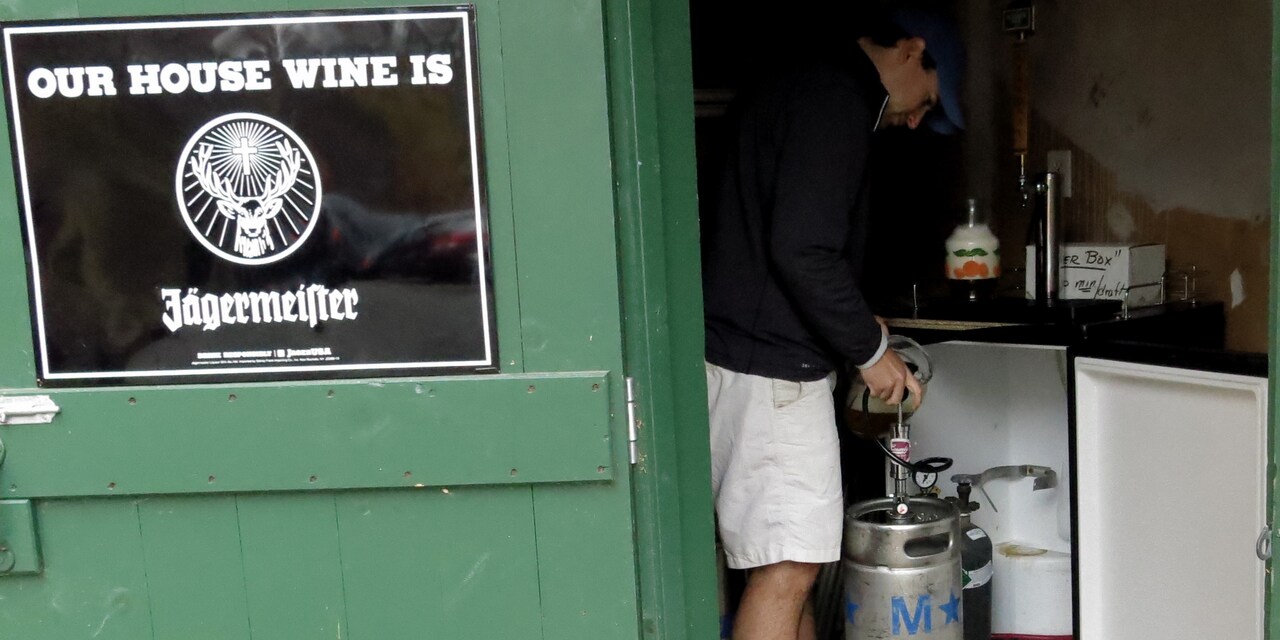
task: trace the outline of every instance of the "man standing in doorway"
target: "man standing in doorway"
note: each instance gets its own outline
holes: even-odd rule
[[[729,567],[749,570],[746,588],[735,620],[733,637],[739,640],[812,640],[816,629],[806,602],[821,564],[840,559],[843,507],[840,459],[832,395],[836,369],[856,365],[873,394],[893,404],[921,390],[902,360],[887,345],[885,330],[864,299],[859,286],[868,215],[867,168],[871,133],[889,126],[927,127],[948,134],[963,128],[959,97],[964,55],[955,25],[933,11],[897,10],[886,19],[865,22],[844,54],[778,75],[758,92],[744,95],[731,141],[718,211],[704,232],[704,290],[713,483],[719,531]]]

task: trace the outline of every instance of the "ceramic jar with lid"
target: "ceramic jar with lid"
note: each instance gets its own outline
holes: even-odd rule
[[[967,213],[965,221],[958,225],[946,242],[946,278],[956,283],[961,294],[973,301],[995,290],[995,283],[1001,272],[1000,261],[999,240],[991,230],[980,210],[976,199],[968,199],[967,204]]]

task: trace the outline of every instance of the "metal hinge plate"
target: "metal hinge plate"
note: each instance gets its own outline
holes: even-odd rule
[[[632,377],[625,377],[626,399],[626,411],[628,431],[629,455],[629,460],[631,465],[637,464],[638,460],[638,434],[637,401],[635,389],[635,383]]]
[[[49,396],[6,396],[0,397],[0,425],[43,424],[51,423],[55,415],[59,413],[60,409]]]

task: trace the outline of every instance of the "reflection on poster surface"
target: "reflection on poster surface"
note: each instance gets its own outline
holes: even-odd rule
[[[472,11],[444,8],[394,12],[351,12],[254,17],[8,25],[4,30],[6,90],[28,256],[38,376],[42,384],[156,383],[204,380],[257,380],[496,370]]]

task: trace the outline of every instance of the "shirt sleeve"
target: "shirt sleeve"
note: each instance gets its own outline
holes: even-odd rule
[[[860,364],[855,365],[860,369],[866,369],[878,363],[888,349],[888,337],[882,335],[879,347],[870,359]]]
[[[810,86],[795,92],[788,104],[780,130],[777,176],[773,205],[768,219],[770,259],[784,291],[809,329],[849,363],[871,366],[883,353],[883,334],[854,277],[847,254],[853,204],[864,180],[871,128],[869,109],[852,87],[833,83]]]

